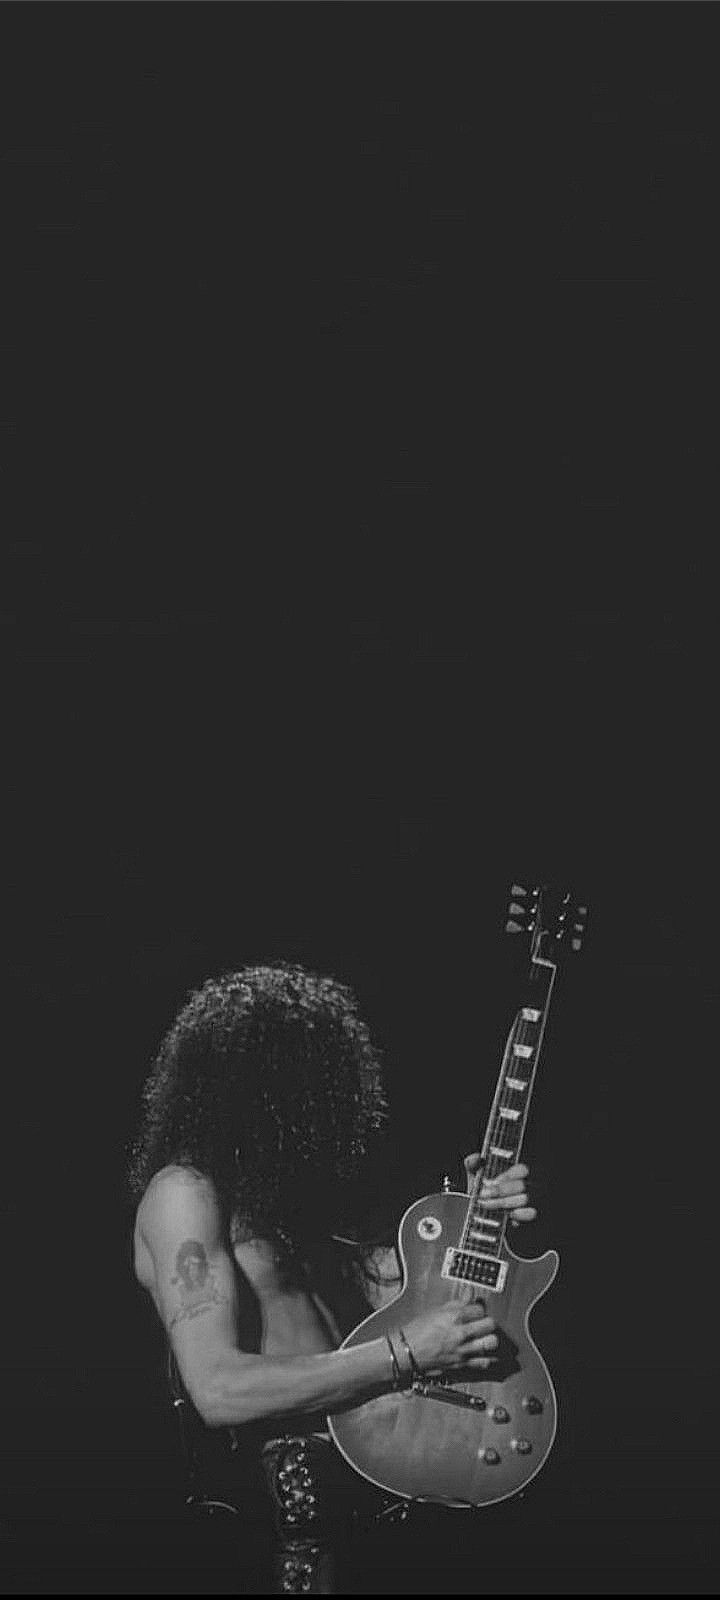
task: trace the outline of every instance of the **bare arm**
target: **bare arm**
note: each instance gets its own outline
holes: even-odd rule
[[[251,1354],[238,1348],[238,1314],[235,1266],[224,1239],[221,1215],[214,1189],[210,1181],[181,1168],[166,1168],[151,1181],[138,1213],[138,1232],[152,1268],[147,1276],[141,1274],[167,1331],[185,1387],[206,1423],[211,1426],[238,1425],[265,1417],[294,1412],[334,1411],[346,1404],[355,1404],[388,1386],[393,1374],[390,1355],[384,1338],[346,1350],[309,1356],[277,1357]]]

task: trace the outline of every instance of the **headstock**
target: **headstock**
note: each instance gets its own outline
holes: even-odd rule
[[[577,902],[571,891],[555,892],[547,885],[536,885],[532,890],[514,883],[511,888],[505,932],[512,934],[526,934],[530,937],[532,957],[558,961],[568,946],[575,953],[581,949],[587,921],[588,907]]]

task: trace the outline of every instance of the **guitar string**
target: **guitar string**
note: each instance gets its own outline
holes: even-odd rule
[[[492,1144],[500,1146],[501,1109],[508,1109],[506,1080],[513,1057],[513,1045],[527,1042],[527,1026],[518,1012],[509,1033],[506,1057],[501,1068],[502,1074],[495,1104],[486,1131],[488,1156],[484,1166],[475,1177],[469,1200],[466,1221],[461,1234],[460,1249],[473,1249],[474,1245],[469,1236],[475,1221],[483,1221],[477,1218],[479,1196],[483,1183],[501,1174],[500,1158],[492,1155]],[[504,1241],[507,1213],[501,1207],[499,1214],[501,1224],[494,1245],[493,1254],[500,1260]],[[468,1284],[456,1279],[452,1299],[465,1299]],[[463,1392],[470,1392],[479,1381],[493,1381],[474,1378],[452,1386]],[[498,1213],[493,1208],[488,1208],[494,1218]],[[513,1166],[518,1153],[516,1150]]]
[[[486,1130],[488,1159],[476,1175],[469,1196],[465,1222],[461,1231],[458,1249],[462,1251],[472,1247],[469,1236],[475,1220],[481,1188],[484,1182],[499,1175],[501,1171],[500,1159],[492,1155],[492,1143],[499,1144],[498,1126],[501,1122],[500,1110],[509,1108],[504,1096],[507,1091],[506,1079],[509,1067],[512,1063],[512,1045],[527,1043],[527,1027],[520,1014],[520,1008],[512,1025],[508,1039],[508,1055],[501,1067],[501,1077],[497,1099]],[[500,1209],[500,1226],[495,1244],[495,1253],[499,1260],[505,1239],[507,1213]],[[473,1286],[461,1279],[455,1279],[452,1284],[450,1298],[456,1300],[464,1300],[468,1289]],[[526,1115],[521,1112],[520,1125],[522,1138]],[[534,1059],[528,1083],[532,1082],[536,1063]],[[466,1393],[468,1384],[453,1385]],[[468,1383],[471,1388],[479,1379]],[[519,1153],[519,1148],[513,1160],[513,1166]]]
[[[501,1110],[514,1109],[506,1098],[508,1070],[505,1066],[498,1102],[489,1136],[489,1147],[494,1143],[501,1148],[501,1138],[505,1137],[502,1128]],[[522,1045],[527,1044],[528,1034],[527,1024],[521,1019],[514,1024],[511,1034],[511,1050],[508,1061],[508,1066],[512,1064],[512,1048],[515,1044]],[[499,1254],[504,1243],[509,1211],[501,1207],[499,1213],[500,1225],[497,1237],[495,1253]],[[491,1156],[488,1166],[492,1167],[492,1171],[484,1173],[484,1177],[494,1178],[500,1175],[503,1169],[500,1158]],[[513,1166],[517,1161],[524,1132],[524,1115],[518,1119],[520,1134],[514,1154]],[[535,1062],[533,1066],[528,1083],[532,1080]],[[498,1213],[493,1210],[493,1219]],[[510,1090],[510,1094],[514,1095],[516,1091]]]
[[[520,1013],[521,1007],[511,1028],[508,1042],[509,1052],[507,1062],[503,1062],[502,1075],[498,1097],[486,1134],[489,1156],[483,1170],[476,1175],[470,1197],[466,1221],[461,1235],[460,1249],[468,1248],[470,1232],[478,1209],[477,1202],[484,1182],[501,1174],[500,1158],[491,1155],[492,1144],[501,1145],[502,1124],[501,1109],[513,1109],[506,1100],[508,1068],[513,1062],[513,1046],[528,1044],[529,1029]],[[526,1098],[519,1121],[520,1132],[512,1164],[516,1164],[525,1130],[530,1087],[534,1080],[537,1058],[535,1054],[527,1084]],[[499,1213],[500,1223],[493,1253],[500,1260],[509,1218],[509,1209],[502,1208]],[[460,1298],[467,1285],[456,1279],[454,1298]],[[465,1390],[473,1385],[463,1383],[459,1387]],[[531,977],[536,977],[535,970],[531,967]],[[517,1091],[511,1090],[513,1096]]]
[[[537,1040],[541,1043],[547,1018],[548,995],[540,1008],[542,1019],[539,1028],[533,1020],[533,1035],[522,1015],[523,1006],[519,1008],[509,1034],[507,1060],[503,1061],[499,1086],[486,1132],[488,1159],[476,1175],[469,1195],[467,1212],[459,1243],[460,1250],[473,1247],[470,1237],[475,1222],[484,1220],[477,1217],[478,1210],[488,1209],[478,1205],[483,1182],[498,1176],[509,1168],[499,1166],[503,1158],[492,1156],[492,1145],[502,1148],[502,1138],[507,1136],[502,1124],[508,1120],[501,1117],[501,1110],[520,1109],[520,1116],[517,1120],[519,1134],[513,1141],[513,1166],[518,1160],[526,1127],[531,1092],[537,1070],[539,1046]],[[512,1065],[513,1075],[517,1075],[518,1068],[514,1061],[514,1047],[526,1045],[530,1039],[533,1054],[530,1071],[524,1087],[525,1099],[520,1108],[511,1107],[506,1099],[508,1067]],[[500,1225],[494,1243],[493,1255],[500,1261],[505,1242],[511,1208],[499,1208]],[[451,1297],[457,1299],[463,1296],[468,1286],[466,1281],[455,1279]],[[538,969],[533,955],[530,966],[529,981],[537,981]],[[456,1386],[465,1391],[474,1384],[464,1383]],[[517,1091],[511,1090],[513,1097]]]
[[[518,1147],[514,1152],[513,1166],[520,1152],[520,1147],[524,1133],[524,1107],[516,1108],[506,1099],[508,1072],[505,1068],[493,1120],[488,1129],[488,1149],[495,1143],[499,1145],[501,1136],[505,1136],[501,1127],[501,1110],[520,1109],[522,1114],[519,1119],[520,1137],[517,1141]],[[474,1218],[474,1212],[483,1182],[501,1175],[503,1169],[500,1164],[501,1158],[490,1156],[484,1171],[475,1178],[471,1197],[472,1203],[461,1238],[461,1248],[467,1247],[469,1235]],[[528,1044],[528,1026],[520,1019],[514,1023],[511,1032],[512,1046]],[[498,1245],[503,1244],[508,1217],[507,1212],[503,1208],[500,1212],[501,1226],[497,1241]],[[534,1060],[527,1084],[532,1084],[536,1064]],[[514,1095],[516,1091],[510,1089],[510,1094]],[[507,1065],[513,1060],[511,1055]]]

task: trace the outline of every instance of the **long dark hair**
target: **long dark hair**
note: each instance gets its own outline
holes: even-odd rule
[[[153,1175],[167,1164],[183,1164],[211,1177],[227,1215],[238,1213],[246,1224],[297,1253],[322,1234],[350,1225],[358,1179],[387,1113],[379,1056],[350,989],[336,980],[281,961],[225,973],[193,991],[161,1043],[145,1085],[140,1129],[130,1154],[128,1177],[132,1197],[139,1201]]]

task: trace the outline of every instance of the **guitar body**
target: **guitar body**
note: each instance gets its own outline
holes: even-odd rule
[[[551,1448],[557,1424],[556,1397],[548,1370],[531,1337],[528,1324],[530,1310],[554,1280],[560,1260],[555,1250],[529,1262],[518,1257],[503,1243],[502,1258],[508,1269],[500,1292],[442,1276],[446,1251],[459,1240],[467,1214],[468,1196],[450,1192],[424,1197],[409,1208],[399,1227],[399,1250],[405,1286],[391,1304],[372,1314],[345,1340],[342,1349],[380,1338],[452,1298],[484,1300],[486,1314],[495,1319],[500,1343],[497,1362],[469,1377],[458,1369],[440,1379],[428,1378],[404,1392],[390,1392],[329,1417],[330,1431],[339,1450],[354,1469],[378,1487],[402,1497],[440,1502],[460,1507],[481,1507],[519,1493],[541,1468]]]
[[[540,884],[532,890],[513,884],[506,932],[531,935],[530,962],[516,1015],[509,1032],[481,1151],[481,1163],[469,1195],[445,1192],[419,1199],[405,1214],[399,1228],[399,1252],[403,1270],[403,1288],[392,1303],[368,1317],[344,1342],[343,1349],[391,1335],[453,1298],[484,1303],[484,1314],[494,1319],[500,1346],[487,1369],[449,1370],[440,1378],[419,1373],[402,1393],[393,1388],[363,1404],[338,1412],[328,1419],[333,1440],[351,1467],[379,1488],[397,1496],[468,1508],[490,1505],[521,1492],[540,1470],[554,1442],[558,1408],[550,1374],[529,1332],[529,1313],[556,1276],[560,1260],[553,1250],[534,1260],[522,1260],[509,1249],[505,1238],[506,1212],[500,1214],[486,1185],[514,1170],[518,1162],[556,975],[565,950],[580,951],[588,908],[575,903],[569,891],[559,896]]]

